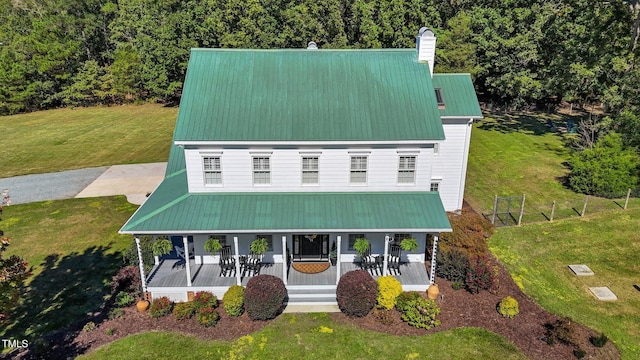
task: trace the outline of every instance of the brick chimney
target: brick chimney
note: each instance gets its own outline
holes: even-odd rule
[[[436,38],[432,30],[423,26],[419,31],[416,40],[416,44],[418,55],[418,62],[424,62],[428,63],[431,76],[433,76],[434,61],[435,57],[436,42]]]

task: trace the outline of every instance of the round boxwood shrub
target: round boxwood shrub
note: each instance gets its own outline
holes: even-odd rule
[[[217,308],[218,302],[217,297],[213,293],[206,291],[200,291],[195,294],[193,299],[193,303],[195,304],[196,309],[208,307]]]
[[[172,312],[173,302],[167,297],[163,297],[154,299],[149,308],[149,313],[151,317],[157,318],[168,315]]]
[[[198,310],[196,317],[196,321],[202,326],[207,327],[215,326],[220,317],[219,313],[212,307],[203,307]]]
[[[266,320],[275,318],[284,308],[284,302],[287,296],[287,290],[282,280],[276,276],[264,274],[253,277],[247,282],[247,286],[244,295],[244,305],[249,317],[253,320]]]
[[[374,307],[376,303],[378,292],[378,287],[376,282],[369,273],[363,270],[356,270],[345,273],[340,279],[336,291],[338,306],[342,312],[349,316],[363,317],[369,313]]]
[[[506,296],[508,297],[503,298],[498,305],[498,312],[504,317],[508,318],[512,318],[516,316],[519,312],[519,308],[518,301],[510,296]]]
[[[223,296],[223,305],[226,312],[229,316],[239,316],[243,313],[244,307],[244,294],[245,290],[243,286],[237,285],[232,285]]]
[[[383,308],[387,310],[392,309],[395,305],[396,299],[402,292],[402,286],[400,282],[392,276],[384,276],[377,279],[378,290],[377,303],[379,308]]]

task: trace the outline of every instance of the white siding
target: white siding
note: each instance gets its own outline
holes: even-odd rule
[[[469,119],[444,119],[443,124],[446,140],[440,144],[439,154],[434,156],[432,171],[432,178],[441,179],[439,192],[446,211],[454,211],[462,208],[469,145],[470,137],[471,123]]]
[[[431,169],[433,158],[433,148],[417,148],[325,149],[221,149],[215,150],[193,149],[185,149],[186,161],[190,192],[263,192],[267,191],[280,192],[312,192],[325,191],[329,192],[380,191],[428,191],[431,177]],[[222,185],[204,185],[202,156],[217,152],[221,158],[222,178]],[[265,153],[270,157],[271,185],[254,185],[252,175],[252,156],[264,156]],[[398,161],[400,155],[416,155],[416,180],[414,184],[398,184]],[[350,155],[368,155],[367,170],[367,184],[349,184],[350,164]],[[301,158],[310,154],[319,157],[319,184],[302,184],[301,173]]]

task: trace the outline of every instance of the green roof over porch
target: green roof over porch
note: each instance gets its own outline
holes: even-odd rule
[[[437,192],[397,192],[303,193],[184,193],[186,178],[184,170],[167,177],[163,182],[121,229],[120,233],[141,234],[159,234],[227,232],[238,233],[270,232],[371,231],[379,232],[394,231],[419,232],[451,232],[451,227]]]

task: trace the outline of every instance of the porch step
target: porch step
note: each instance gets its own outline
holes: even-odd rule
[[[322,288],[288,288],[288,298],[287,307],[309,307],[328,306],[337,308],[336,293],[335,287],[326,287]]]

